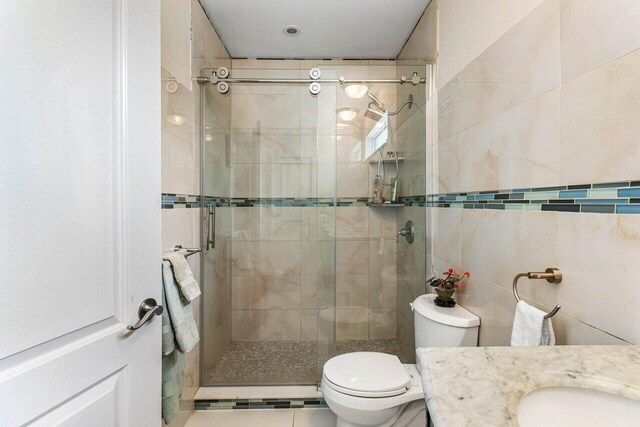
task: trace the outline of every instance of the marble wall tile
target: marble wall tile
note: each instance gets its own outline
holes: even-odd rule
[[[336,237],[340,240],[368,239],[370,235],[370,208],[365,206],[353,206],[349,207],[338,207],[333,211],[328,211],[327,214],[331,215],[334,211],[336,215],[335,221],[336,227]],[[331,221],[331,217],[329,217],[329,221]]]
[[[278,132],[266,130],[260,134],[259,146],[260,150],[260,163],[287,163],[300,164],[300,137],[297,130],[290,133],[282,130]]]
[[[396,308],[371,308],[370,317],[369,333],[370,339],[393,339],[396,337],[397,319]]]
[[[361,135],[355,133],[350,131],[339,131],[338,138],[336,144],[337,150],[336,161],[340,163],[358,163],[364,160],[365,152],[365,142]]]
[[[369,274],[373,276],[383,276],[381,275],[391,276],[394,274],[397,263],[397,243],[391,239],[371,239],[369,243]]]
[[[233,275],[251,275],[256,273],[280,276],[299,275],[301,270],[301,263],[300,242],[273,241],[275,242],[241,242],[232,245],[232,255],[231,262]]]
[[[293,198],[300,197],[301,190],[300,175],[300,168],[299,164],[260,164],[258,173],[259,173],[258,189],[252,192],[259,195],[258,197],[291,197]]]
[[[340,140],[340,144],[337,144],[335,130],[309,129],[301,129],[300,134],[300,162],[305,164],[326,163],[335,163],[336,159],[336,149],[341,150],[338,158],[342,157],[344,148],[343,144],[349,145],[349,136],[345,136]],[[356,159],[353,161],[358,161],[361,159]]]
[[[562,345],[625,345],[630,343],[625,341],[573,318],[565,315],[561,311],[553,317],[553,326],[557,344]]]
[[[369,306],[377,308],[382,307],[391,308],[397,306],[397,266],[392,266],[381,274],[377,275],[371,275],[369,279],[369,295],[370,297]],[[406,304],[406,301],[401,302]]]
[[[260,341],[277,341],[300,340],[300,310],[259,310],[260,327],[259,332]]]
[[[230,171],[230,193],[231,197],[260,197],[260,165],[252,164],[232,164]]]
[[[191,16],[192,12],[190,3],[178,2],[167,0],[161,1],[161,58],[162,66],[168,70],[177,80],[177,81],[191,90]]]
[[[559,86],[560,82],[559,68],[560,64],[559,52],[560,48],[559,30],[560,32],[559,5],[557,0],[547,0],[529,14],[479,56],[459,74],[461,96],[464,101],[460,104],[461,112],[461,128],[465,129],[502,112]]]
[[[336,259],[337,245],[333,240],[318,240],[316,241],[303,241],[300,246],[301,260],[301,274],[306,275],[328,275],[335,274],[336,268],[334,260]],[[345,244],[347,247],[343,252],[347,254],[358,249],[351,247],[350,242],[337,242],[341,245]],[[366,269],[361,266],[358,269],[359,271],[353,273],[363,274]],[[368,268],[368,258],[365,260],[359,257],[361,263],[365,262]],[[349,273],[348,268],[344,273]],[[342,259],[338,256],[338,260]]]
[[[486,210],[462,210],[462,269],[470,272],[471,276],[486,280],[511,292],[513,278],[519,273],[531,271],[543,271],[548,267],[566,268],[558,259],[558,240],[557,235],[559,214],[551,212],[510,212]],[[561,285],[550,284],[545,281],[522,279],[519,283],[519,291],[522,296],[530,298],[550,308],[554,307],[559,290],[564,286],[564,281]]]
[[[336,277],[336,303],[337,307],[369,307],[369,274],[341,274]]]
[[[438,116],[437,120],[438,132],[438,142],[444,141],[461,131],[461,105],[463,101],[460,88],[461,84],[457,77],[450,81],[436,94],[438,109]]]
[[[170,250],[176,245],[181,245],[184,247],[195,247],[199,246],[199,210],[195,209],[163,209],[161,212],[162,228],[162,240],[163,250]]]
[[[232,97],[232,128],[255,128],[259,122],[260,129],[298,129],[300,117],[299,95],[283,94],[255,94],[249,95],[237,94]]]
[[[351,307],[347,308],[336,308],[336,340],[365,340],[369,339],[369,308],[357,307]]]
[[[640,86],[638,76],[640,72],[640,50],[639,50],[567,84],[562,87],[561,102],[561,113],[562,155],[563,167],[560,184],[612,182],[637,178],[640,159],[640,122],[636,114],[640,107]]]
[[[299,309],[301,300],[301,292],[300,275],[287,275],[283,276],[275,275],[260,274],[253,277],[259,290],[259,309]]]
[[[301,240],[304,242],[312,242],[318,240],[333,240],[336,235],[335,226],[335,211],[338,207],[301,207]]]
[[[460,132],[447,139],[440,142],[433,146],[432,154],[434,173],[437,178],[434,183],[434,193],[448,193],[457,192],[460,187],[460,173],[461,165],[460,160],[461,156],[460,147]]]
[[[544,0],[495,0],[479,2],[470,2],[466,0],[448,0],[438,2],[439,49],[438,66],[438,88],[441,88],[469,63],[488,47],[507,32],[533,9]]]
[[[251,128],[252,129],[231,129],[231,163],[239,163],[256,164],[260,163],[260,140],[261,136],[259,130]]]
[[[640,20],[640,9],[637,2],[633,0],[618,0],[606,2],[598,0],[561,0],[561,36],[562,78],[563,82],[567,82],[640,48],[640,33],[637,29],[637,24]]]
[[[257,241],[260,240],[261,231],[260,212],[261,210],[249,207],[230,207],[232,223],[231,228],[231,237],[232,241],[241,242]],[[219,229],[224,229],[223,227],[219,227]]]
[[[191,26],[192,30],[192,44],[193,56],[200,56],[209,59],[221,58],[228,59],[229,56],[222,42],[212,25],[209,19],[197,0],[191,0],[192,20]]]
[[[234,310],[239,310],[256,309],[260,308],[260,304],[261,290],[254,276],[233,276],[231,282],[232,282],[231,299],[231,305]]]
[[[462,239],[462,217],[463,211],[460,209],[452,209],[448,210],[435,208],[430,210],[431,218],[434,224],[432,239],[433,247],[432,255],[448,264],[443,272],[449,268],[453,268],[457,271],[463,268],[466,272],[470,268],[465,257],[463,266],[462,251],[462,241],[466,247],[468,245],[467,234]]]
[[[364,240],[362,241],[340,241],[336,242],[336,270],[338,275],[349,274],[369,274],[369,240]]]
[[[258,341],[260,337],[259,333],[260,327],[260,320],[259,310],[232,310],[232,341]]]
[[[322,275],[303,275],[301,277],[301,309],[314,309],[321,306],[322,292]]]
[[[195,145],[192,140],[187,140],[180,138],[169,132],[163,130],[161,134],[162,148],[162,169],[161,173],[162,177],[161,187],[163,192],[167,193],[182,194],[196,194],[199,187],[199,172],[194,168],[197,158]]]
[[[481,321],[481,326],[479,330],[479,346],[509,346],[510,342],[513,320],[515,313],[516,302],[513,293],[502,287],[489,282],[481,278],[471,276],[459,289],[456,299],[462,306],[479,317]]]
[[[560,175],[560,90],[557,89],[518,106],[462,132],[461,137],[461,162],[459,191],[478,191],[499,189],[553,186],[559,185]]]
[[[293,207],[265,207],[255,208],[248,209],[259,210],[260,220],[260,234],[259,239],[262,241],[294,241],[299,242],[301,238],[301,208]]]
[[[373,238],[395,239],[396,229],[396,221],[397,209],[368,209],[369,213],[369,236]]]
[[[349,164],[337,164],[337,197],[361,197],[369,194],[372,185],[369,181],[369,165],[366,163],[353,163]]]
[[[562,305],[562,312],[583,322],[633,343],[640,343],[640,331],[637,326],[640,319],[637,303],[640,299],[640,290],[635,279],[640,273],[640,265],[637,261],[638,248],[640,247],[640,218],[633,215],[600,215],[583,214],[579,215],[558,215],[558,259],[564,275],[562,283],[558,287],[558,303]]]
[[[318,341],[318,309],[302,309],[301,312],[301,328],[300,339],[303,341]]]
[[[173,77],[167,70],[163,70],[163,77],[166,75],[161,92],[161,109],[162,113],[161,118],[161,123],[162,129],[182,139],[192,141],[194,145],[196,144],[195,111],[194,107],[195,95],[190,89],[179,83],[177,85],[177,90],[172,93],[167,90],[166,83],[170,81]],[[174,119],[175,115],[180,115],[183,122],[179,122]]]

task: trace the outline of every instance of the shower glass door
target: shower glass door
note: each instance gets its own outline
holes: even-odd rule
[[[203,114],[202,194],[204,201],[202,223],[204,252],[202,269],[203,297],[201,320],[201,384],[209,385],[318,384],[325,361],[335,353],[336,259],[336,86],[324,84],[319,95],[311,95],[306,84],[247,84],[233,83],[228,94],[220,94],[215,85],[205,84],[201,86]],[[232,69],[231,77],[286,78],[307,78],[308,69]]]

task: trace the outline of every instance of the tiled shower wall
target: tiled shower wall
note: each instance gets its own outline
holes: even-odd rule
[[[563,305],[553,322],[559,344],[583,344],[640,343],[638,302],[640,297],[636,279],[640,274],[640,264],[637,260],[640,243],[640,215],[589,212],[615,212],[605,206],[620,203],[634,204],[632,196],[616,200],[637,190],[622,192],[596,188],[603,184],[621,182],[614,187],[636,185],[640,175],[640,95],[640,34],[636,28],[640,17],[640,7],[636,1],[550,0],[530,2],[530,13],[521,15],[497,38],[476,52],[466,63],[450,59],[458,48],[450,41],[476,37],[469,29],[450,17],[463,13],[466,2],[439,0],[441,38],[447,40],[446,76],[438,92],[438,140],[427,149],[434,166],[434,193],[445,194],[520,189],[523,193],[538,189],[548,192],[519,200],[506,194],[509,204],[447,203],[428,209],[434,226],[428,236],[432,241],[431,259],[439,272],[450,265],[472,273],[458,298],[461,304],[481,317],[480,345],[508,345],[516,303],[511,292],[511,282],[516,273],[558,267],[565,274],[562,283],[556,285],[540,281],[521,281],[520,292],[529,302],[548,311],[557,303]],[[476,22],[471,28],[479,33],[485,29]],[[581,203],[591,206],[588,210],[575,205]],[[631,207],[617,212],[639,211]],[[558,192],[579,189],[579,193]],[[571,199],[578,194],[585,200]],[[454,63],[461,65],[452,73]]]
[[[336,339],[388,339],[396,337],[396,245],[394,241],[396,214],[395,209],[374,209],[366,206],[364,200],[372,196],[373,168],[364,157],[363,137],[374,123],[363,117],[368,99],[352,100],[339,88],[323,85],[323,93],[315,99],[304,85],[234,86],[232,90],[231,175],[231,196],[235,199],[248,198],[249,207],[234,202],[232,232],[233,240],[232,273],[232,339],[242,341],[317,340],[318,324],[323,325],[323,308],[336,304]],[[320,66],[324,77],[344,75],[350,78],[395,78],[396,61],[294,61],[233,60],[234,77],[248,76],[306,78],[311,67]],[[259,201],[255,198],[332,199],[336,195],[339,200],[348,200],[348,206],[329,207],[307,206],[274,206],[274,201]],[[358,102],[359,116],[353,123],[336,123],[336,109]],[[395,107],[396,85],[380,85],[372,89],[391,108]]]
[[[424,64],[435,64],[437,53],[437,17],[436,2],[432,0],[397,59],[397,76],[410,76],[415,72],[428,77],[427,86],[400,85],[398,89],[398,103],[403,102],[411,94],[416,104],[410,109],[405,109],[397,116],[397,129],[396,134],[400,151],[407,159],[403,164],[400,180],[400,192],[403,197],[416,196],[421,202],[431,186],[431,160],[427,158],[426,141],[430,141],[433,136],[432,122],[434,112],[429,68]],[[407,206],[397,209],[396,230],[400,230],[409,219],[414,223],[416,234],[413,244],[408,244],[405,239],[401,239],[397,246],[397,269],[398,273],[397,298],[398,304],[397,335],[408,362],[415,362],[414,318],[409,303],[424,292],[425,275],[428,269],[426,249],[427,221],[425,203],[420,202]]]
[[[197,0],[189,1],[162,0],[162,7],[162,107],[162,193],[196,195],[200,192],[199,162],[199,87],[192,79],[198,76],[202,67],[208,64],[221,64],[230,65],[229,56]],[[186,209],[178,207],[174,209],[162,209],[162,248],[169,249],[178,244],[187,247],[199,247],[199,209]],[[186,389],[181,401],[181,415],[170,425],[175,426],[183,425],[193,408],[193,396],[199,386],[200,350],[198,344],[186,357]],[[200,280],[200,254],[187,258],[198,282]],[[196,300],[194,311],[202,339],[203,328],[200,322],[200,301]],[[178,85],[175,91],[166,85],[174,82]],[[185,121],[176,120],[176,114]]]

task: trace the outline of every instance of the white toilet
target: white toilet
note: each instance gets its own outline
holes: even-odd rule
[[[337,427],[357,427],[366,426],[389,427],[425,427],[426,409],[420,374],[415,364],[402,364],[396,356],[382,353],[370,352],[353,352],[333,357],[324,364],[321,388],[328,406],[337,415]],[[444,308],[436,306],[433,301],[436,295],[429,294],[418,297],[411,305],[414,313],[415,339],[416,347],[447,347],[476,346],[478,338],[479,318],[458,305],[452,308]]]

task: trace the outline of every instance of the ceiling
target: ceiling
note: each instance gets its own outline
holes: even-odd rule
[[[235,58],[301,58],[318,59],[322,58],[383,59],[396,58],[425,9],[430,0],[324,0],[320,1],[300,0],[200,0],[205,10],[231,56]],[[298,26],[302,31],[296,36],[286,36],[282,30],[289,25]]]

